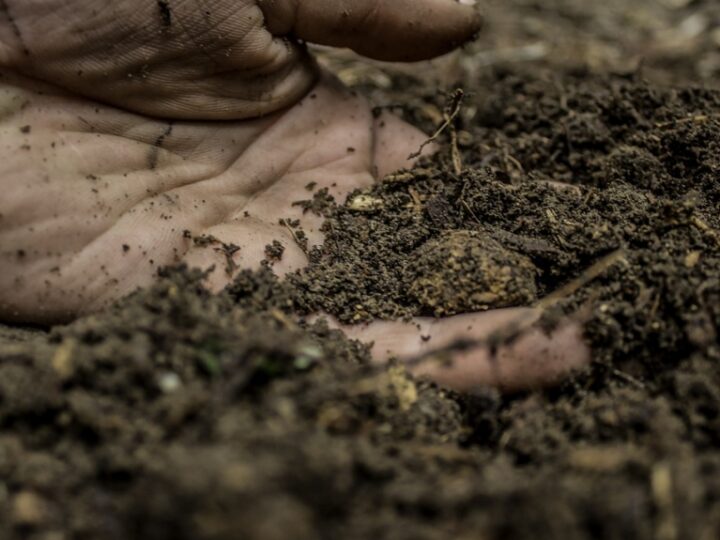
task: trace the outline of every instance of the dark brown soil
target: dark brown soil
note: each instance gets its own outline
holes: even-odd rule
[[[714,3],[694,2],[663,14],[671,23],[699,13],[712,23],[683,50],[650,56],[649,74],[602,65],[581,69],[572,61],[497,62],[464,74],[465,101],[453,127],[441,135],[442,151],[412,171],[395,174],[338,206],[318,192],[308,208],[326,214],[327,243],[311,253],[311,267],[280,284],[270,271],[243,272],[223,294],[211,295],[200,284],[201,274],[183,269],[167,270],[154,288],[141,291],[100,314],[48,332],[0,327],[0,538],[23,539],[441,539],[714,539],[720,536],[720,96],[711,66],[712,25],[720,22]],[[321,308],[348,322],[458,313],[534,303],[578,282],[547,309],[546,325],[565,315],[584,317],[595,360],[592,367],[557,389],[504,397],[489,388],[464,397],[409,376],[401,366],[372,367],[365,347],[318,323],[303,323],[300,316]],[[552,34],[548,28],[595,28],[587,21],[611,20],[615,3],[574,2],[549,2],[544,10],[520,0],[498,8],[498,22],[535,20],[533,39]],[[403,74],[387,87],[360,76],[355,83],[432,131],[447,97]],[[618,42],[630,59],[644,30],[628,26]],[[586,44],[612,42],[613,26],[599,25]],[[478,47],[500,50],[492,29]],[[269,259],[283,256],[276,246],[268,246]],[[637,0],[638,11],[659,4]],[[475,49],[462,59],[485,58]]]

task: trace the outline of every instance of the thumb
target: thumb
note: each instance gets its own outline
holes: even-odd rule
[[[480,15],[475,9],[451,0],[257,0],[265,15],[268,29],[276,36],[292,36],[309,42],[338,47],[348,47],[361,54],[375,59],[389,61],[416,61],[431,58],[450,51],[471,39],[480,29],[482,22]]]

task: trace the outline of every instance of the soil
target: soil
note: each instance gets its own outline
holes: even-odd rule
[[[310,267],[280,283],[269,270],[242,272],[222,294],[211,294],[201,285],[202,273],[182,268],[164,270],[155,287],[138,292],[101,313],[52,330],[0,327],[0,538],[21,539],[441,539],[712,539],[720,536],[720,94],[720,65],[716,50],[720,13],[714,2],[517,1],[488,2],[489,31],[450,67],[466,93],[458,109],[452,85],[443,93],[420,74],[352,63],[327,57],[344,79],[432,133],[447,114],[458,113],[438,139],[442,151],[412,169],[391,175],[371,188],[336,203],[320,190],[304,206],[326,216],[326,244],[311,251]],[[365,346],[302,316],[321,308],[345,322],[450,314],[531,304],[543,306],[548,327],[564,316],[582,316],[594,354],[593,366],[556,388],[510,396],[486,388],[464,396],[412,377],[399,364],[376,368]],[[282,257],[282,246],[270,245],[268,261]]]

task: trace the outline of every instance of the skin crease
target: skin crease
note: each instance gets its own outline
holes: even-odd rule
[[[400,0],[386,5],[377,1],[305,0],[193,0],[160,2],[80,0],[1,0],[0,5],[0,141],[0,320],[52,324],[90,313],[152,281],[158,267],[179,262],[203,268],[217,265],[208,285],[217,290],[228,282],[225,256],[214,249],[197,247],[182,232],[211,235],[242,248],[232,257],[239,268],[260,266],[266,245],[278,239],[286,248],[282,261],[273,267],[279,275],[303,267],[308,261],[279,219],[299,219],[312,244],[322,242],[320,217],[304,214],[292,202],[308,198],[305,186],[312,181],[342,202],[349,192],[410,163],[405,159],[427,136],[389,114],[374,119],[369,102],[347,90],[329,75],[321,75],[297,38],[352,48],[371,57],[390,60],[414,60],[438,55],[470,38],[480,26],[473,10],[447,0]],[[456,354],[451,365],[421,364],[413,370],[462,391],[489,384],[510,392],[554,383],[590,361],[578,324],[568,322],[550,337],[535,329],[493,355],[482,345]],[[406,360],[462,339],[481,340],[510,323],[537,316],[531,309],[512,309],[433,320],[421,318],[412,323],[382,322],[344,329],[349,336],[374,343],[373,356],[380,363],[394,356]]]

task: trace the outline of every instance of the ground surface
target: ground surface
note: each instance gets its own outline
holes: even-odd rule
[[[488,0],[489,28],[478,44],[430,73],[349,63],[343,54],[324,58],[342,77],[430,130],[439,123],[450,93],[438,95],[433,78],[462,80],[466,95],[456,122],[456,145],[446,130],[441,153],[409,174],[395,175],[340,207],[309,191],[310,207],[328,215],[326,244],[307,271],[280,285],[269,272],[242,275],[223,295],[208,295],[193,272],[168,272],[154,289],[140,292],[104,313],[49,332],[0,327],[0,538],[271,539],[277,538],[712,539],[720,536],[720,96],[720,10],[714,1],[639,0],[575,1]],[[364,348],[323,327],[298,325],[296,315],[322,308],[347,321],[425,314],[443,315],[503,305],[526,305],[547,297],[547,325],[568,312],[583,315],[596,360],[590,369],[553,391],[506,397],[486,388],[464,397],[409,377],[400,367],[372,368]],[[546,180],[573,183],[578,189],[557,191]]]

